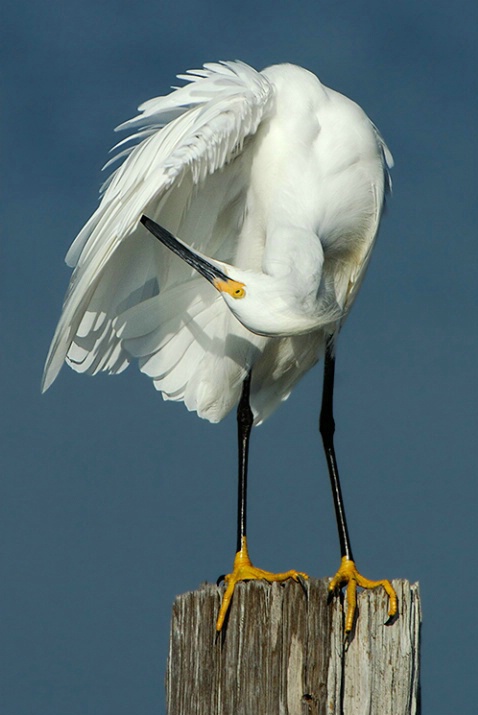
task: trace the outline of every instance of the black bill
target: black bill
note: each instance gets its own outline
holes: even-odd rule
[[[184,243],[175,237],[167,230],[149,218],[144,215],[139,219],[149,232],[174,253],[196,270],[203,276],[212,283],[218,280],[227,282],[231,279],[222,271],[204,258],[198,255]]]

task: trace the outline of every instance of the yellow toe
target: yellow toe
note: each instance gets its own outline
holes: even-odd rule
[[[345,632],[347,635],[352,631],[355,617],[357,602],[357,586],[366,589],[374,589],[381,586],[384,588],[389,597],[389,618],[396,616],[398,612],[398,600],[397,595],[390,581],[384,580],[372,581],[362,576],[358,571],[353,560],[343,557],[338,571],[329,584],[329,593],[337,592],[341,587],[346,587],[346,596],[347,608],[345,624]]]
[[[297,581],[301,577],[307,579],[307,574],[293,570],[281,573],[272,573],[262,569],[253,566],[249,558],[246,540],[244,536],[241,543],[241,549],[236,554],[234,561],[233,572],[225,576],[226,589],[222,601],[216,624],[216,631],[220,631],[223,626],[230,604],[236,584],[240,581],[251,580],[265,580],[269,582],[277,582],[284,581],[290,578]]]

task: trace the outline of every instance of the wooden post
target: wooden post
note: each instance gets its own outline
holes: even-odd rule
[[[241,583],[236,589],[224,632],[216,636],[214,626],[223,589],[207,584],[197,591],[178,596],[173,607],[169,659],[166,679],[168,715],[414,715],[419,713],[419,650],[420,606],[418,584],[411,585],[405,580],[393,581],[399,598],[400,616],[393,625],[387,627],[387,599],[382,589],[362,592],[359,597],[359,616],[351,644],[344,645],[343,626],[344,610],[340,598],[327,603],[327,580],[310,579],[304,586],[298,583],[270,584],[263,582]]]

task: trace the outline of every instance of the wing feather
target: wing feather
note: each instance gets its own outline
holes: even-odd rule
[[[382,156],[384,182],[380,187],[373,185],[371,189],[373,193],[374,205],[374,211],[367,240],[362,243],[362,250],[356,260],[352,270],[347,277],[347,289],[344,304],[344,320],[347,315],[349,310],[355,299],[364,277],[378,233],[381,217],[385,207],[387,196],[391,193],[392,185],[390,171],[394,164],[393,157],[380,133],[373,123],[371,123],[374,131],[379,150]],[[337,280],[340,280],[339,275],[337,275]]]
[[[129,308],[141,301],[142,278],[130,277],[123,292],[115,290],[114,256],[126,241],[130,242],[133,263],[141,268],[143,251],[153,251],[157,282],[161,283],[168,275],[171,256],[160,246],[151,247],[151,240],[138,223],[141,213],[148,213],[172,230],[180,228],[183,218],[185,223],[184,239],[193,238],[195,245],[206,251],[209,240],[216,243],[215,250],[221,252],[219,233],[212,230],[225,199],[234,202],[241,193],[241,166],[226,172],[233,159],[239,157],[245,140],[256,132],[260,122],[270,113],[273,97],[272,84],[262,75],[241,62],[226,62],[219,64],[210,64],[181,76],[188,83],[165,96],[153,99],[141,105],[139,115],[118,128],[133,130],[132,140],[138,142],[124,152],[124,161],[105,184],[100,205],[73,243],[67,255],[67,263],[75,268],[45,366],[43,388],[47,389],[56,377],[71,349],[70,361],[77,370],[89,372],[105,369],[113,372],[124,368],[128,359],[114,330],[114,320],[122,311],[120,304],[125,300]],[[70,346],[76,341],[85,341],[90,332],[102,332],[91,341],[93,355],[87,360],[76,360],[80,353]],[[216,181],[219,196],[209,190],[209,184],[220,169],[230,176],[223,181]],[[225,242],[232,242],[238,228],[233,225],[225,233]],[[189,268],[175,266],[175,277],[188,275]],[[102,293],[103,303],[101,311],[95,301]],[[190,208],[195,199],[198,215]],[[230,245],[224,252],[232,253]]]

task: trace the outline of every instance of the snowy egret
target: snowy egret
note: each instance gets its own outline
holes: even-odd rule
[[[341,566],[329,585],[332,593],[346,586],[348,608],[345,629],[348,634],[353,628],[357,585],[368,589],[382,585],[389,595],[389,616],[397,614],[397,597],[389,581],[368,581],[356,569],[349,539],[334,449],[333,394],[336,340],[363,278],[377,233],[387,190],[392,158],[378,130],[356,103],[323,85],[310,71],[288,64],[272,66],[259,73],[242,62],[222,62],[180,75],[185,85],[140,106],[140,115],[118,127],[133,130],[132,136],[117,145],[124,160],[103,187],[100,205],[73,243],[65,260],[75,269],[46,362],[43,386],[49,388],[65,360],[76,372],[118,374],[135,358],[165,399],[181,401],[201,417],[217,423],[237,404],[239,455],[237,551],[216,624],[220,631],[237,581],[252,579],[281,580],[306,576],[296,571],[274,574],[254,567],[249,559],[246,537],[247,460],[250,431],[286,399],[301,376],[324,357],[324,379],[320,426],[332,488],[341,550]]]

